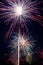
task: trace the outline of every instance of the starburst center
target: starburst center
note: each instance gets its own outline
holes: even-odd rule
[[[17,5],[15,8],[16,17],[17,16],[21,16],[23,13],[23,7],[21,5]]]

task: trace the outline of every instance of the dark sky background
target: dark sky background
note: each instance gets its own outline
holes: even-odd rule
[[[31,20],[32,23],[31,24],[29,22],[27,22],[28,31],[30,32],[29,34],[32,35],[32,36],[34,40],[37,40],[37,42],[35,42],[35,47],[33,48],[33,50],[35,54],[34,55],[33,58],[34,58],[34,56],[36,56],[35,61],[37,59],[37,57],[39,58],[40,57],[40,55],[36,53],[36,51],[38,52],[38,50],[41,52],[41,50],[43,50],[43,26],[42,26],[38,22]],[[10,39],[7,39],[7,40],[4,38],[5,33],[7,32],[10,26],[10,24],[9,25],[7,25],[2,22],[6,19],[0,19],[0,62],[1,60],[8,58],[11,50],[8,48],[7,47],[9,42],[10,42]],[[39,10],[42,16],[43,16],[43,10]],[[4,56],[4,54],[8,53],[7,57]],[[39,7],[43,7],[43,5],[41,4],[39,5]],[[4,0],[0,0],[0,1],[4,1]],[[37,0],[37,1],[41,1],[41,0]],[[38,49],[36,50],[36,48]],[[7,1],[5,0],[5,1]],[[40,47],[38,48],[38,47]],[[34,0],[33,0],[34,1]],[[27,20],[28,21],[28,20]],[[34,59],[33,60],[34,60]]]

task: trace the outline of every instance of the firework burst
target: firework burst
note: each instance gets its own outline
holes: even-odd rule
[[[10,45],[7,47],[11,47],[11,54],[13,54],[16,58],[17,56],[18,61],[18,65],[19,65],[20,59],[23,57],[21,56],[25,56],[27,62],[31,63],[32,61],[31,62],[32,58],[32,51],[34,53],[31,49],[32,49],[34,45],[34,41],[30,39],[29,40],[29,36],[27,36],[19,34],[17,36],[17,33],[15,37],[14,35],[13,38],[11,41]],[[24,38],[24,36],[25,36],[25,37]],[[28,55],[28,58],[27,57]],[[13,56],[13,58],[14,58],[14,57]],[[30,61],[29,59],[30,58]],[[30,56],[31,56],[31,57],[30,57]]]
[[[9,30],[8,31],[5,36],[7,40],[8,37],[10,37],[11,34],[12,34],[14,28],[15,28],[17,22],[19,24],[23,23],[24,26],[26,27],[25,22],[25,20],[29,18],[29,21],[30,21],[30,19],[38,22],[38,23],[40,23],[41,25],[43,25],[43,17],[41,16],[40,12],[37,10],[40,9],[40,8],[37,7],[39,3],[39,4],[43,2],[39,2],[37,3],[37,1],[34,1],[34,2],[30,0],[6,0],[6,2],[7,4],[3,3],[3,2],[0,2],[0,19],[5,18],[5,20],[4,23],[6,23],[8,24],[11,23]],[[12,20],[12,22],[11,21]],[[26,28],[26,29],[28,29]],[[42,9],[42,8],[41,9]],[[21,25],[22,26],[22,25]]]

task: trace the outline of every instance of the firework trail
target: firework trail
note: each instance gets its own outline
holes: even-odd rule
[[[4,23],[6,23],[6,24],[11,24],[10,27],[7,33],[5,34],[6,39],[10,37],[16,25],[16,22],[17,24],[23,24],[23,26],[25,26],[26,29],[27,31],[28,29],[25,23],[26,23],[25,21],[26,21],[26,19],[29,19],[29,22],[32,22],[30,20],[33,20],[36,21],[42,25],[43,25],[43,16],[41,16],[41,13],[39,12],[39,9],[42,9],[42,8],[38,8],[38,5],[40,4],[43,3],[43,2],[41,2],[39,1],[39,2],[35,1],[34,2],[30,0],[6,0],[6,3],[0,2],[0,19],[5,19]],[[17,7],[17,6],[19,6]],[[20,7],[18,8],[18,7]],[[21,13],[21,12],[23,12]],[[19,19],[21,19],[19,20]],[[19,23],[19,22],[21,22]],[[21,26],[22,27],[22,25]],[[19,8],[20,8],[20,9]],[[19,9],[19,10],[18,10]],[[27,32],[28,32],[28,31]]]

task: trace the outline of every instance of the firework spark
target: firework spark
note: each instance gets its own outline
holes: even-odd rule
[[[29,21],[31,19],[31,20],[38,21],[40,24],[43,25],[43,18],[38,10],[38,9],[41,9],[37,7],[39,3],[39,4],[43,2],[39,2],[37,3],[37,1],[34,1],[34,2],[30,0],[6,0],[7,1],[7,4],[4,3],[3,2],[0,2],[0,19],[5,18],[5,20],[4,23],[10,23],[12,19],[12,22],[11,25],[8,31],[5,36],[6,37],[6,40],[9,37],[10,37],[13,31],[14,27],[16,26],[16,23],[18,23],[19,20],[20,19],[20,25],[22,22],[23,24],[26,27],[26,25],[25,25],[25,20],[28,18],[29,18]],[[6,18],[8,18],[6,19]],[[42,8],[41,8],[42,9]],[[27,28],[26,28],[27,29]]]

